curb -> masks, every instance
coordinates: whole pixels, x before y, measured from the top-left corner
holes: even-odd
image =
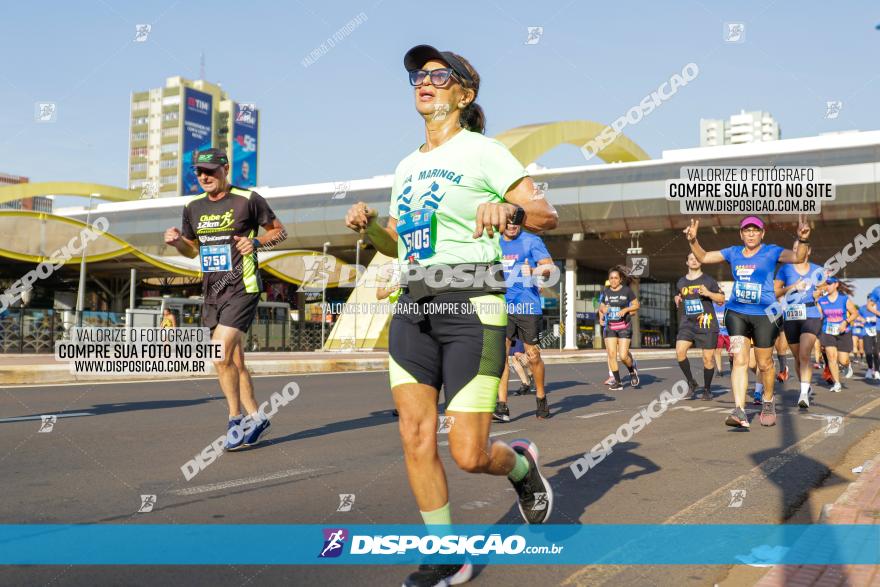
[[[188,378],[216,378],[215,371],[211,364],[205,374],[195,375],[183,372],[171,373],[153,373],[140,375],[122,374],[114,375],[72,374],[67,363],[48,363],[24,365],[0,365],[0,385],[33,385],[78,382],[82,383],[103,382],[136,382]],[[372,371],[388,371],[388,355],[384,354],[380,356],[365,357],[337,358],[325,356],[314,358],[283,360],[261,360],[258,355],[245,358],[251,375],[288,375],[335,372]],[[553,351],[549,353],[545,351],[543,355],[545,364],[605,363],[606,357],[603,352]],[[675,359],[675,349],[635,350],[638,359]],[[688,354],[694,357],[701,356],[698,351]]]

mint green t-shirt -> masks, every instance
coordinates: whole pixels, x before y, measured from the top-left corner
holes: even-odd
[[[476,226],[476,214],[480,203],[503,202],[505,194],[512,185],[528,174],[523,166],[501,142],[463,128],[459,133],[440,146],[426,153],[417,150],[402,160],[396,169],[389,214],[398,221],[398,260],[403,263],[413,254],[421,265],[497,262],[501,257],[498,233],[491,240],[485,232],[476,240],[472,236]]]

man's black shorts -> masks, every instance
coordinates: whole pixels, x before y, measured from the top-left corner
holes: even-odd
[[[823,332],[820,336],[820,344],[824,347],[836,347],[837,351],[840,352],[851,353],[853,350],[853,338],[851,332],[846,332],[839,335],[832,335]]]
[[[804,320],[788,320],[784,321],[783,326],[784,333],[788,344],[800,344],[800,338],[803,333],[812,334],[818,337],[820,333],[823,320],[820,318],[808,318]]]
[[[688,341],[693,342],[693,347],[701,349],[713,349],[717,348],[719,331],[717,328],[713,329],[703,329],[699,328],[690,321],[686,321],[680,327],[676,340]]]
[[[730,337],[741,336],[752,339],[754,347],[764,349],[773,347],[781,329],[781,318],[772,322],[766,314],[754,315],[743,314],[727,308],[724,316],[725,324]]]
[[[255,317],[261,293],[238,293],[213,302],[205,301],[202,310],[202,325],[213,330],[219,325],[235,328],[243,333],[247,333]]]
[[[540,329],[542,321],[542,315],[538,314],[508,314],[506,332],[506,337],[511,340],[519,338],[525,344],[534,346],[538,345]]]

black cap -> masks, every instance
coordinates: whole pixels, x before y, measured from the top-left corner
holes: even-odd
[[[214,170],[229,163],[227,155],[223,150],[214,148],[198,151],[194,159],[193,164],[194,167],[202,167],[207,169]]]
[[[434,60],[446,62],[461,79],[475,85],[473,78],[461,60],[457,58],[454,54],[448,51],[440,51],[434,47],[429,45],[419,45],[412,48],[405,54],[404,61],[405,70],[409,71],[420,69],[427,61]]]

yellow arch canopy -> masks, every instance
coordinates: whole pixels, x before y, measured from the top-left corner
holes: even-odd
[[[581,120],[526,125],[508,130],[496,136],[524,166],[536,161],[544,153],[561,144],[571,144],[581,148],[602,133],[608,126],[597,122]],[[647,160],[651,157],[636,144],[620,133],[612,142],[598,152],[598,156],[606,162],[626,162]]]
[[[78,182],[36,182],[30,183],[15,184],[8,186],[0,187],[0,203],[25,199],[31,197],[50,195],[80,196],[85,197],[92,195],[96,198],[112,201],[126,201],[137,200],[142,197],[142,192],[103,184]]]

